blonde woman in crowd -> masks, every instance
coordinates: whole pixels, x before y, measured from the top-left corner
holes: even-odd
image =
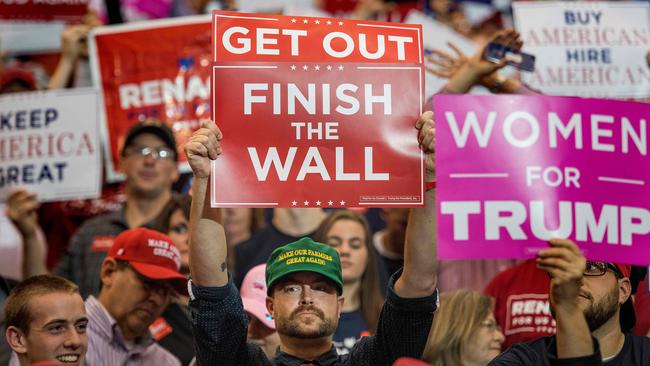
[[[434,366],[485,366],[494,358],[500,354],[501,346],[505,338],[494,317],[493,312],[494,302],[492,298],[472,290],[459,290],[441,294],[440,300],[441,304],[434,318],[427,345],[422,358]]]

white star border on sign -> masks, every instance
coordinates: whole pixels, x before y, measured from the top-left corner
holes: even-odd
[[[335,201],[331,199],[330,199],[326,201],[317,200],[313,202],[306,200],[299,202],[295,199],[290,202],[292,207],[300,206],[301,204],[306,207],[313,206],[320,206],[318,207],[327,206],[345,206],[347,201],[343,200]]]

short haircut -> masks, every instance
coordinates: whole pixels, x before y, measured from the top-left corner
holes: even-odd
[[[58,276],[46,274],[30,277],[17,284],[12,290],[6,302],[5,309],[5,318],[7,327],[14,326],[26,334],[29,334],[29,325],[33,319],[31,314],[30,303],[31,299],[35,297],[55,293],[80,294],[78,286],[72,282],[64,278]]]

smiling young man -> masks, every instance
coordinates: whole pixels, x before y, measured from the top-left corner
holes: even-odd
[[[145,228],[129,229],[117,236],[101,268],[101,288],[98,298],[91,296],[86,300],[86,308],[90,322],[88,329],[89,343],[87,358],[88,365],[140,365],[173,366],[180,365],[179,360],[169,352],[153,341],[148,328],[164,311],[175,292],[187,294],[186,279],[180,272],[180,253],[169,237],[161,233]]]
[[[42,361],[73,365],[83,365],[88,344],[88,336],[86,332],[88,323],[84,303],[75,284],[61,277],[50,275],[41,275],[28,278],[16,286],[8,297],[5,310],[6,324],[5,338],[12,350],[16,353],[19,366],[25,366]],[[16,364],[14,359],[11,364]]]
[[[280,339],[279,352],[271,359],[267,358],[259,346],[246,342],[247,319],[237,290],[228,274],[226,265],[227,245],[223,228],[216,219],[216,212],[205,205],[211,162],[221,154],[221,133],[212,121],[205,121],[185,145],[185,152],[194,174],[193,197],[190,224],[190,267],[192,278],[190,298],[197,345],[197,361],[199,365],[243,366],[276,365],[308,365],[331,366],[335,365],[388,366],[402,356],[420,357],[425,345],[437,303],[436,278],[436,257],[435,190],[428,190],[425,196],[426,207],[412,209],[410,213],[404,256],[404,268],[393,276],[390,282],[387,297],[377,329],[373,336],[365,337],[346,355],[337,355],[332,343],[332,335],[336,329],[343,306],[341,265],[337,251],[329,246],[304,238],[277,248],[267,261],[266,280],[268,291],[266,305],[275,322]],[[427,111],[416,123],[419,144],[426,154],[427,180],[435,179],[433,114]]]

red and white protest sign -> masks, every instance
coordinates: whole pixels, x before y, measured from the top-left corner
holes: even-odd
[[[321,18],[213,12],[213,103],[214,119],[224,135],[222,155],[213,166],[212,207],[248,206],[291,207],[408,206],[423,205],[423,166],[414,123],[421,112],[424,100],[421,26],[415,25]]]
[[[25,20],[52,21],[56,20],[67,21],[73,21],[80,20],[82,16],[86,14],[88,9],[88,0],[16,0],[0,0],[0,19]]]
[[[106,152],[107,177],[110,182],[121,178],[116,169],[119,156],[126,134],[132,125],[148,118],[156,118],[168,124],[175,133],[179,156],[180,169],[183,173],[190,170],[180,147],[200,124],[200,119],[210,118],[210,28],[209,17],[199,16],[171,20],[151,21],[129,25],[98,28],[91,38],[90,51],[97,57],[91,57],[93,75],[96,85],[100,85],[104,104],[103,121]]]

